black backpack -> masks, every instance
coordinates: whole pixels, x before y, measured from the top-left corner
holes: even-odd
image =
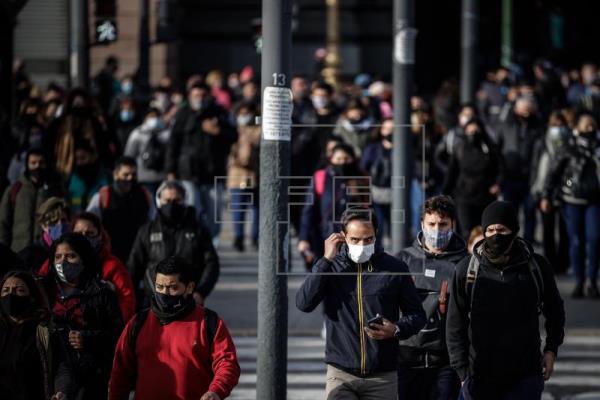
[[[145,168],[156,171],[163,171],[165,164],[165,146],[161,142],[158,137],[158,132],[152,132],[150,138],[144,147],[141,154],[142,164]]]

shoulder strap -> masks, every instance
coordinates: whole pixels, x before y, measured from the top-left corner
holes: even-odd
[[[469,301],[469,318],[471,312],[473,301],[473,296],[474,288],[476,283],[478,272],[480,265],[478,258],[474,255],[472,255],[468,267],[466,277],[466,285],[465,283],[466,296]]]
[[[137,338],[148,316],[149,310],[148,308],[140,311],[136,315],[133,328],[130,332],[130,343],[131,349],[133,354],[135,354],[136,348]]]
[[[218,322],[219,318],[217,313],[207,308],[204,308],[204,325],[206,334],[207,342],[207,346],[212,359],[212,348],[214,340],[218,326]]]
[[[101,209],[105,209],[109,208],[111,191],[109,186],[103,186],[99,191],[99,199],[100,207]]]
[[[314,176],[314,180],[315,194],[316,192],[318,198],[320,198],[324,192],[325,191],[326,177],[326,169],[320,169],[315,172]]]
[[[446,314],[447,306],[448,281],[444,280],[441,285],[440,291],[438,299],[439,307],[439,311],[441,315],[442,315]]]
[[[22,187],[22,182],[18,180],[13,185],[10,190],[10,201],[13,208],[15,207],[17,199],[17,196],[20,191]]]
[[[543,276],[539,265],[535,259],[535,257],[532,253],[529,263],[528,261],[528,269],[533,279],[534,284],[536,288],[537,302],[538,314],[542,313],[543,305],[543,296],[545,288],[544,285]]]

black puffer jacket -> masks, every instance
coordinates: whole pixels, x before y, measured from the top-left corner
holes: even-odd
[[[445,329],[448,304],[452,281],[456,266],[468,254],[465,241],[458,235],[453,235],[446,251],[440,254],[434,254],[426,250],[422,243],[423,237],[421,232],[412,246],[399,253],[398,258],[407,264],[413,276],[417,290],[422,300],[423,307],[427,315],[427,324],[418,334],[406,340],[400,342],[399,362],[402,366],[421,368],[432,368],[449,366],[449,358],[447,353]],[[445,292],[442,302],[440,296],[441,292]]]
[[[180,179],[193,181],[197,183],[214,185],[215,176],[227,177],[226,164],[231,145],[237,140],[236,132],[226,120],[226,113],[214,103],[209,103],[203,110],[196,112],[186,105],[177,113],[167,149],[166,156],[166,173],[176,173]],[[212,135],[202,131],[202,121],[216,117],[221,131],[218,135]]]
[[[159,211],[154,220],[144,225],[139,231],[129,258],[128,266],[135,286],[139,288],[140,282],[144,281],[145,294],[149,295],[154,285],[154,269],[159,262],[170,256],[178,256],[184,258],[197,269],[197,279],[196,291],[204,297],[208,296],[214,287],[219,277],[219,261],[218,256],[213,246],[210,235],[205,227],[197,222],[194,208],[188,207],[181,222],[174,226],[166,222]]]
[[[400,329],[400,339],[406,339],[417,333],[425,325],[425,314],[406,265],[392,256],[378,249],[369,262],[364,264],[357,264],[349,259],[347,246],[344,244],[332,262],[324,258],[319,259],[313,267],[313,273],[309,274],[296,296],[296,305],[301,311],[312,312],[322,301],[324,305],[327,336],[325,362],[358,375],[367,375],[373,373],[393,371],[397,368],[398,340],[388,339],[379,341],[370,339],[364,330],[368,320],[379,314],[398,325]],[[346,275],[323,275],[319,273],[345,273]],[[398,314],[402,310],[402,317]]]
[[[556,353],[563,341],[565,318],[564,306],[556,285],[551,266],[545,258],[534,253],[532,248],[522,240],[517,239],[512,248],[509,261],[501,266],[492,264],[478,252],[484,241],[475,246],[474,252],[480,263],[476,281],[471,293],[472,297],[467,295],[466,278],[470,257],[466,257],[458,264],[454,279],[447,320],[446,335],[451,365],[457,372],[462,381],[468,376],[483,382],[508,384],[542,373],[540,349],[541,345],[537,293],[535,282],[529,267],[530,258],[534,257],[540,269],[544,285],[542,296],[542,313],[545,319],[546,340],[544,350]]]
[[[593,144],[589,147],[581,143],[581,139],[572,137],[566,146],[561,149],[553,163],[548,176],[544,190],[544,197],[549,199],[553,198],[557,198],[567,203],[576,204],[590,204],[600,202],[600,147]]]

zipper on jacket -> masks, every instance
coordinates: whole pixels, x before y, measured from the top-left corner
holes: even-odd
[[[365,375],[366,371],[366,354],[365,343],[366,343],[364,327],[365,325],[364,321],[364,317],[362,296],[362,265],[358,263],[357,286],[357,301],[358,305],[359,335],[360,347],[361,369],[361,374]]]

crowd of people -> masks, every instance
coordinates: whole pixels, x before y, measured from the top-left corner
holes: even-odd
[[[4,189],[0,205],[1,294],[0,329],[0,388],[12,398],[104,398],[125,399],[129,389],[205,399],[225,398],[237,382],[239,371],[232,340],[223,322],[202,307],[219,278],[219,250],[224,206],[228,201],[233,223],[233,248],[243,253],[248,245],[258,248],[260,127],[254,118],[260,115],[260,90],[253,68],[227,74],[217,70],[190,76],[180,88],[167,76],[151,89],[139,86],[133,75],[120,75],[118,60],[110,56],[88,90],[51,84],[43,91],[30,82],[23,64],[14,73],[17,114],[11,127],[2,133]],[[426,199],[442,194],[453,196],[456,209],[450,217],[455,234],[472,253],[487,233],[480,220],[485,208],[500,198],[512,204],[521,214],[525,243],[540,244],[556,275],[572,269],[576,282],[572,297],[600,298],[597,285],[600,227],[594,222],[600,215],[600,137],[596,128],[600,112],[600,74],[593,63],[566,72],[542,59],[529,69],[501,68],[488,72],[473,103],[460,104],[456,82],[448,80],[434,96],[415,94],[411,100],[410,142],[413,156],[409,223],[414,240],[448,244],[449,237],[424,235],[423,205]],[[378,244],[389,238],[393,183],[391,159],[393,145],[392,94],[391,84],[361,74],[335,88],[316,77],[297,75],[291,81],[293,104],[290,173],[309,190],[303,205],[290,208],[291,226],[308,269],[328,252],[327,240],[340,231],[347,206],[369,205],[380,223],[373,233]],[[183,365],[189,357],[199,357],[197,382],[181,367],[170,372],[172,386],[165,391],[152,385],[166,374],[159,366],[135,378],[137,362],[160,363],[156,354],[142,353],[152,346],[184,346],[175,339],[182,328],[176,322],[189,319],[208,332],[195,339],[193,348],[171,353],[173,363]],[[418,331],[420,317],[404,323],[406,328],[396,339],[407,340]],[[34,365],[35,385],[23,371],[24,364]],[[423,311],[408,297],[397,306]],[[137,312],[151,307],[148,316]]]

